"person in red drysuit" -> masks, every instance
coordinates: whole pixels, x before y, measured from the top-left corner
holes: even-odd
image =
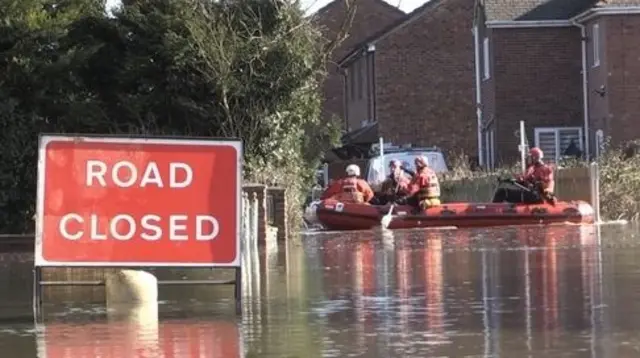
[[[525,173],[516,177],[516,179],[512,181],[516,188],[502,188],[497,192],[493,202],[509,202],[531,204],[540,204],[546,202],[554,205],[557,201],[554,192],[554,177],[553,168],[542,161],[543,153],[539,148],[535,147],[529,151],[530,163],[526,169]]]
[[[377,204],[384,205],[406,195],[410,179],[405,173],[405,171],[402,167],[402,163],[398,160],[392,160],[389,165],[390,173],[382,184],[380,192],[376,196]]]
[[[360,169],[356,164],[352,164],[346,167],[346,177],[335,181],[330,185],[322,195],[320,199],[325,200],[331,198],[342,202],[353,203],[368,203],[374,196],[373,191],[367,182],[359,177],[360,175]]]
[[[406,202],[417,208],[424,210],[441,204],[440,197],[440,187],[438,178],[435,172],[429,166],[428,158],[424,156],[419,156],[415,158],[416,174],[408,185]]]

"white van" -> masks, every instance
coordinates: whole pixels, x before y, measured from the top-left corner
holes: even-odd
[[[415,158],[422,155],[427,157],[429,161],[429,166],[437,173],[445,173],[449,171],[443,154],[438,148],[412,148],[408,149],[398,149],[384,153],[384,157],[377,156],[370,159],[367,168],[367,172],[363,177],[370,185],[374,191],[379,190],[382,183],[389,174],[389,163],[393,160],[398,160],[403,163],[404,167],[415,172],[415,166],[414,162]]]

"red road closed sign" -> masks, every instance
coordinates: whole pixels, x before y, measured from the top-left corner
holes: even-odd
[[[39,150],[35,266],[181,266],[240,267],[240,232],[242,143],[236,140],[175,139],[103,137],[78,137],[55,135],[44,135],[40,137]]]

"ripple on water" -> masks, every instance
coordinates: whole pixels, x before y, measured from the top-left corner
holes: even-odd
[[[581,357],[590,358],[611,356],[637,357],[640,344],[635,334],[640,327],[640,283],[638,279],[640,246],[637,229],[603,226],[598,234],[594,227],[560,226],[503,227],[498,230],[408,230],[386,233],[384,238],[377,232],[314,234],[287,248],[287,258],[282,266],[259,265],[261,272],[260,294],[243,300],[243,318],[234,318],[232,299],[165,301],[160,302],[161,320],[142,314],[115,318],[103,306],[71,304],[45,308],[51,313],[44,324],[33,327],[27,302],[12,291],[30,290],[31,264],[1,260],[0,284],[10,289],[4,293],[4,310],[0,310],[0,347],[7,357],[34,357],[38,348],[39,357],[69,356],[74,358],[91,357],[135,357],[134,351],[149,357],[253,357],[268,358],[365,357],[369,358],[432,357]],[[180,297],[180,290],[176,288],[171,297]]]

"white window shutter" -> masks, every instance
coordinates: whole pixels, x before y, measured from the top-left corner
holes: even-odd
[[[551,130],[549,131],[542,131],[538,132],[537,145],[543,152],[546,160],[550,162],[556,162],[558,151],[556,147],[556,131]]]
[[[556,163],[562,158],[566,149],[567,149],[573,140],[580,150],[583,150],[582,128],[578,127],[560,127],[558,128],[535,128],[535,139],[536,145],[544,152],[546,161]]]

